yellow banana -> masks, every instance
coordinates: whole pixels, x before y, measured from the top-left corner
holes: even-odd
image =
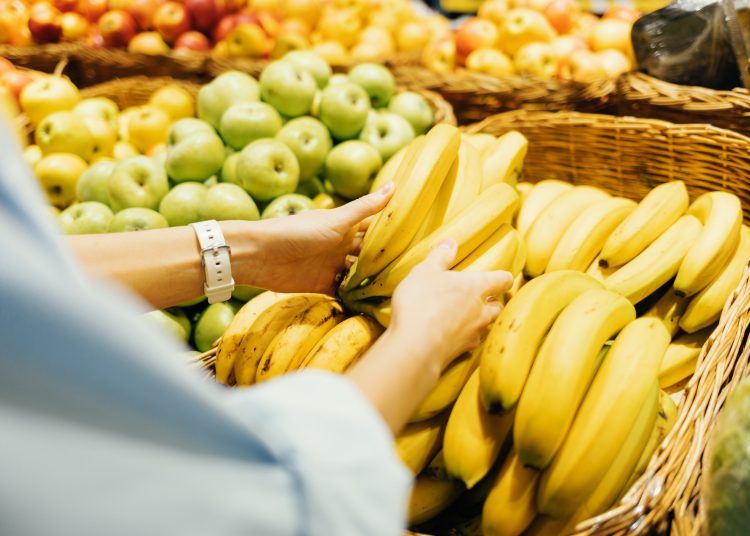
[[[472,144],[480,153],[483,158],[497,145],[498,140],[494,135],[483,133],[469,135],[467,134],[462,134],[462,141],[465,140]]]
[[[522,243],[519,233],[508,224],[503,224],[490,236],[453,268],[456,271],[467,271],[474,272],[500,270],[511,271],[514,267],[516,258]],[[517,272],[512,275],[517,275]]]
[[[448,411],[428,420],[407,425],[395,439],[395,449],[400,459],[411,471],[415,475],[419,474],[437,454],[441,446],[448,416]]]
[[[536,277],[544,273],[553,252],[563,235],[579,214],[587,208],[609,198],[608,194],[597,188],[585,186],[579,186],[563,193],[546,206],[540,213],[525,235],[527,250],[526,266],[524,270],[525,274],[531,277]]]
[[[375,319],[381,326],[386,328],[389,326],[391,317],[391,300],[389,299],[372,301],[368,300],[358,301],[348,303],[349,308],[353,311],[367,315],[371,318]]]
[[[683,181],[673,181],[659,185],[654,188],[645,196],[634,210],[615,229],[605,243],[600,254],[600,261],[604,267],[613,267],[620,266],[633,259],[661,235],[684,214],[688,207],[689,199],[687,190]]]
[[[479,397],[479,371],[475,371],[462,390],[450,413],[443,440],[443,451],[446,467],[449,474],[465,483],[469,490],[486,475],[494,463],[507,436],[513,421],[513,413],[501,416],[491,415],[485,411]]]
[[[330,299],[322,294],[282,294],[280,299],[260,314],[256,320],[247,331],[241,343],[239,354],[234,364],[234,373],[237,386],[248,386],[255,382],[257,368],[262,356],[277,334],[288,325],[291,320],[299,313],[315,303]]]
[[[368,350],[381,334],[383,330],[379,324],[365,316],[358,315],[343,320],[320,339],[301,364],[300,368],[318,368],[337,373],[343,373],[353,364]]]
[[[750,258],[750,229],[746,226],[742,227],[740,242],[731,260],[722,273],[704,289],[690,299],[686,309],[679,322],[681,328],[688,333],[697,331],[718,321],[727,300],[740,283],[745,268]]]
[[[622,266],[606,279],[604,283],[606,288],[622,294],[635,304],[646,298],[675,276],[684,257],[691,245],[699,234],[702,226],[696,217],[690,215],[686,215],[681,217],[643,251],[626,264]]]
[[[447,477],[442,451],[430,462],[426,469],[416,478],[411,491],[408,513],[408,522],[410,526],[420,524],[430,520],[442,512],[456,500],[462,492],[462,486],[454,480]]]
[[[697,198],[689,208],[688,213],[698,218],[704,226],[697,239],[688,251],[677,273],[674,284],[677,294],[681,296],[691,296],[703,289],[725,269],[738,247],[743,218],[742,206],[736,195],[725,192],[716,191],[703,194]]]
[[[588,391],[566,438],[549,467],[545,470],[540,481],[537,506],[541,513],[560,518],[572,515],[594,492],[634,427],[643,408],[653,399],[655,406],[658,395],[658,369],[671,338],[660,320],[653,318],[639,318],[627,325],[616,338]],[[649,434],[653,424],[653,419],[648,428]],[[640,450],[633,463],[639,458]]]
[[[615,197],[597,203],[587,208],[576,217],[562,236],[552,254],[546,268],[546,272],[567,269],[585,271],[601,250],[604,243],[614,229],[636,207],[636,203],[628,199]]]
[[[703,346],[713,330],[712,328],[707,328],[691,334],[685,334],[675,339],[669,346],[664,357],[659,373],[659,383],[661,388],[666,388],[677,384],[692,375],[695,371],[696,365]]]
[[[399,168],[407,152],[409,145],[407,144],[389,158],[384,164],[378,173],[370,188],[370,193],[377,191],[381,187],[388,182],[398,183],[402,177],[398,173]],[[424,140],[424,134],[414,139],[412,143],[417,139],[419,144]]]
[[[418,230],[457,156],[460,142],[460,134],[457,128],[441,123],[432,128],[423,139],[411,142],[407,151],[397,171],[399,185],[387,207],[381,211],[367,231],[362,244],[362,249],[345,282],[344,290],[350,290],[358,286],[366,279],[375,275],[403,253]]]
[[[635,308],[625,298],[611,291],[595,289],[584,292],[574,299],[556,319],[537,355],[517,407],[514,428],[514,447],[524,465],[542,469],[548,465],[562,443],[567,433],[597,369],[597,358],[606,342],[611,339],[636,317]]]
[[[523,181],[516,184],[516,190],[518,191],[520,199],[520,206],[526,200],[529,194],[534,187],[534,183]]]
[[[541,276],[524,285],[507,304],[492,326],[484,346],[480,362],[481,399],[484,407],[493,412],[506,412],[513,408],[520,396],[540,344],[560,312],[577,296],[587,290],[601,288],[601,283],[583,273],[572,271],[561,271]]]
[[[534,520],[530,526],[523,534],[523,536],[563,536],[571,534],[574,530],[575,526],[579,521],[570,518],[562,519],[556,519],[548,516],[538,515]]]
[[[530,192],[522,199],[516,220],[516,227],[523,238],[540,213],[553,201],[566,192],[572,189],[573,185],[566,182],[555,180],[544,180],[535,184]]]
[[[603,282],[611,275],[618,269],[616,268],[606,268],[602,266],[599,261],[601,259],[597,256],[585,272],[585,273],[598,281]]]
[[[482,192],[459,216],[435,231],[411,248],[379,274],[367,285],[348,292],[345,296],[346,302],[379,296],[390,296],[397,286],[418,263],[422,262],[441,241],[450,237],[458,242],[458,250],[455,263],[459,262],[474,250],[504,223],[509,222],[518,197],[514,189],[503,183],[499,183]]]
[[[490,149],[483,155],[484,159],[482,169],[482,192],[491,186],[503,182],[515,186],[523,168],[523,164],[528,148],[528,139],[517,131],[510,131],[498,138],[495,146]]]
[[[502,469],[489,494],[484,504],[482,512],[482,528],[484,536],[519,536],[531,524],[536,515],[536,493],[540,473],[536,470],[525,466],[515,452],[511,451],[503,465]]]
[[[643,316],[657,318],[661,319],[667,329],[673,338],[679,330],[679,320],[684,313],[688,305],[688,299],[677,296],[673,288],[669,288],[659,299]]]
[[[264,381],[281,375],[288,371],[297,370],[304,359],[317,342],[336,325],[343,320],[343,308],[334,300],[329,298],[313,304],[295,316],[286,327],[279,332],[262,355],[256,374],[256,382]]]

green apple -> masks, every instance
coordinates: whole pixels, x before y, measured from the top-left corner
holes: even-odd
[[[379,112],[373,118],[369,119],[365,126],[360,134],[360,139],[368,143],[377,149],[380,154],[383,161],[384,162],[415,138],[414,130],[410,123],[404,118],[397,114],[389,112]]]
[[[320,119],[330,131],[333,137],[339,140],[344,140],[356,137],[365,125],[370,109],[370,102],[367,93],[358,85],[349,82],[326,87],[322,92],[320,106]]]
[[[434,121],[434,117],[431,107],[423,96],[414,92],[406,91],[398,94],[393,97],[388,107],[390,111],[404,117],[412,126],[416,135],[420,135],[426,132],[432,125]]]
[[[177,185],[170,190],[162,199],[159,206],[159,213],[166,219],[170,226],[179,226],[201,221],[202,219],[199,214],[199,207],[203,204],[209,189],[203,184],[196,182],[186,182]]]
[[[236,173],[236,166],[240,156],[241,152],[237,152],[231,154],[227,156],[222,167],[221,174],[221,181],[229,183],[238,184]]]
[[[64,111],[53,113],[44,118],[38,126],[35,132],[35,142],[40,148],[43,154],[58,153],[68,153],[77,155],[86,160],[90,160],[94,153],[95,140],[83,118],[73,112]]]
[[[213,175],[201,183],[207,187],[211,187],[216,185],[220,182],[219,181],[218,175]]]
[[[84,98],[74,107],[73,112],[82,117],[97,117],[107,122],[115,129],[117,128],[117,118],[119,114],[119,109],[117,104],[109,98],[103,97]]]
[[[162,332],[167,333],[181,341],[187,343],[190,339],[191,331],[191,325],[189,320],[184,312],[175,308],[171,308],[166,310],[158,310],[152,311],[143,315],[146,320],[156,326]]]
[[[321,89],[327,86],[332,73],[331,68],[324,59],[313,51],[305,50],[297,50],[287,53],[282,60],[290,62],[297,67],[310,73],[316,82],[317,86]]]
[[[109,205],[116,212],[128,207],[139,207],[157,209],[161,200],[169,189],[169,183],[163,168],[159,167],[151,158],[142,155],[130,158],[118,163],[113,171],[108,184]]]
[[[280,196],[273,200],[264,210],[262,215],[262,219],[269,219],[279,217],[292,215],[312,210],[316,208],[313,202],[310,198],[300,194],[293,193]]]
[[[387,106],[395,90],[395,79],[389,70],[383,65],[371,63],[364,63],[356,66],[350,70],[348,74],[350,81],[362,87],[368,93],[373,108],[379,108]]]
[[[262,102],[246,102],[233,105],[222,116],[220,124],[220,133],[225,142],[234,149],[240,150],[256,139],[273,137],[282,127],[282,121],[281,117],[274,107]]]
[[[112,211],[107,205],[94,201],[88,201],[86,202],[78,203],[67,208],[60,213],[58,220],[65,234],[90,234],[107,233],[111,221],[114,215]]]
[[[254,221],[259,219],[260,215],[256,204],[247,192],[240,186],[230,183],[221,183],[209,188],[205,197],[199,207],[200,220],[250,220]]]
[[[77,184],[77,197],[79,201],[96,201],[108,205],[109,201],[108,185],[114,170],[118,163],[112,160],[99,160],[88,168],[80,177]]]
[[[221,118],[226,110],[234,104],[241,102],[260,101],[260,88],[258,82],[250,75],[237,71],[227,71],[218,76],[211,82],[203,86],[199,91],[197,99],[197,107],[198,117],[208,122],[216,128],[219,128]]]
[[[280,140],[291,149],[298,161],[300,172],[299,180],[302,182],[310,180],[319,174],[323,167],[326,156],[332,147],[332,141],[328,130],[324,124],[312,117],[300,117],[287,122],[276,135],[276,139]]]
[[[297,66],[293,63],[280,60],[271,63],[264,69],[260,76],[260,86],[262,99],[274,107],[278,112],[287,117],[295,117],[307,114],[310,110],[317,90],[317,85],[315,80],[309,72]]]
[[[331,86],[338,85],[344,83],[350,82],[349,78],[346,74],[342,73],[335,73],[329,78],[328,85]]]
[[[167,140],[168,145],[175,145],[186,139],[188,137],[195,133],[200,132],[216,134],[216,131],[210,123],[196,118],[183,118],[173,123],[170,128]]]
[[[305,182],[300,182],[294,193],[297,193],[305,196],[311,198],[311,199],[320,194],[326,192],[323,182],[319,178],[315,177]]]
[[[340,144],[333,148],[326,160],[325,170],[327,179],[339,195],[348,199],[354,199],[368,193],[371,185],[382,165],[382,160],[377,150],[369,144],[362,141],[352,140]]]
[[[159,213],[151,209],[138,207],[124,209],[116,213],[110,223],[109,232],[125,232],[146,230],[153,229],[167,228],[169,225],[166,219]]]
[[[237,285],[232,293],[232,298],[239,301],[246,302],[260,294],[265,290],[254,287],[245,285]]]
[[[174,182],[197,181],[204,181],[221,170],[224,161],[225,151],[223,143],[219,136],[213,133],[201,132],[195,132],[176,144],[168,147],[166,166],[167,173]]]
[[[160,167],[166,169],[166,165],[167,155],[168,150],[166,146],[161,146],[152,152],[150,156],[155,163]]]
[[[254,199],[261,201],[267,201],[284,194],[291,193],[296,189],[299,178],[299,165],[293,152],[281,141],[274,139],[262,139],[253,142],[243,149],[236,165],[236,177],[239,185],[243,187]]]
[[[202,352],[209,350],[217,339],[222,336],[224,332],[231,322],[235,314],[233,308],[227,303],[221,302],[209,305],[200,315],[195,325],[194,334],[194,344],[197,349]]]

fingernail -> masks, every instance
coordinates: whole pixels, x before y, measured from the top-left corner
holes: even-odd
[[[444,239],[439,242],[439,243],[437,247],[446,249],[451,250],[456,249],[457,245],[456,241],[452,239]]]
[[[389,195],[389,194],[393,192],[395,188],[395,183],[394,185],[393,181],[388,181],[388,182],[384,184],[378,189],[378,193],[383,196]]]

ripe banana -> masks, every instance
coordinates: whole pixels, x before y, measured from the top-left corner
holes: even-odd
[[[343,320],[320,339],[303,361],[300,368],[317,368],[336,373],[343,373],[352,365],[367,351],[383,332],[383,328],[374,321],[365,316],[358,315]]]
[[[390,296],[397,286],[418,263],[422,262],[441,241],[447,238],[454,238],[459,245],[455,263],[459,262],[474,250],[504,223],[509,222],[518,197],[514,189],[505,183],[499,183],[482,192],[459,216],[435,231],[411,248],[374,278],[372,282],[362,287],[349,291],[345,297],[348,302],[378,296]]]
[[[386,299],[384,300],[374,300],[376,301],[367,300],[351,302],[347,304],[352,311],[367,315],[377,321],[381,326],[386,328],[389,326],[391,317],[391,299]]]
[[[451,362],[442,373],[437,384],[420,404],[409,422],[416,422],[431,418],[444,410],[455,401],[471,376],[478,366],[481,353],[481,346],[475,349],[470,353],[466,353]]]
[[[602,266],[600,262],[600,258],[597,256],[585,272],[586,274],[603,283],[606,279],[608,277],[614,273],[618,268],[606,268]]]
[[[416,478],[411,491],[408,513],[408,522],[410,526],[420,524],[430,520],[442,512],[456,500],[462,492],[462,486],[447,476],[442,451],[430,463],[426,469]]]
[[[403,161],[409,147],[408,143],[389,158],[384,164],[378,173],[370,188],[370,193],[377,191],[381,187],[388,182],[394,182],[395,185],[402,177],[397,173],[402,161]],[[416,138],[412,142],[419,140],[418,144],[424,140],[424,134]]]
[[[258,365],[256,376],[256,382],[264,381],[281,375],[288,371],[297,370],[304,359],[319,340],[336,325],[343,320],[343,308],[334,300],[330,298],[315,303],[295,316],[285,328],[279,331],[264,353]]]
[[[484,191],[493,185],[503,182],[515,186],[523,168],[523,164],[528,148],[528,139],[517,131],[510,131],[498,138],[495,146],[483,155],[482,178],[481,190]]]
[[[750,228],[743,226],[741,232],[740,242],[731,260],[722,273],[704,289],[691,298],[686,310],[680,319],[680,326],[684,331],[692,333],[710,325],[719,320],[722,311],[727,300],[740,283],[745,268],[750,258]]]
[[[555,180],[544,180],[535,184],[530,192],[522,200],[516,220],[516,227],[523,238],[533,223],[542,211],[553,201],[565,192],[569,191],[573,188],[572,184],[566,182]]]
[[[522,205],[525,201],[531,191],[534,187],[534,183],[523,181],[516,184],[516,190],[518,191],[520,198],[520,204]]]
[[[725,192],[716,191],[703,194],[697,198],[689,208],[688,213],[698,218],[703,225],[703,229],[695,242],[688,251],[677,273],[674,285],[678,296],[690,296],[700,291],[718,276],[726,267],[737,248],[740,238],[743,216],[741,203],[735,195]]]
[[[674,337],[679,330],[679,320],[684,313],[688,305],[688,299],[677,296],[673,288],[669,288],[659,299],[643,316],[657,318],[661,319],[671,336]]]
[[[514,268],[516,258],[523,243],[519,233],[508,224],[503,224],[473,251],[453,268],[456,271],[481,272],[485,271],[502,270],[510,271]],[[517,275],[517,272],[512,274]]]
[[[700,233],[702,227],[698,219],[690,215],[685,215],[680,218],[642,252],[607,278],[604,283],[607,288],[623,295],[635,304],[646,298],[675,276],[684,257],[693,242]]]
[[[567,269],[585,271],[601,250],[604,243],[611,233],[636,206],[636,202],[620,197],[615,197],[597,203],[584,210],[576,217],[562,236],[552,254],[546,268],[546,272]]]
[[[671,339],[662,322],[654,318],[639,318],[627,325],[616,338],[588,391],[563,444],[540,480],[537,507],[541,513],[560,518],[572,515],[594,492],[634,427],[643,408],[652,400],[656,403],[658,392],[658,369]]]
[[[268,308],[282,298],[282,295],[272,292],[263,292],[244,304],[234,317],[222,336],[217,349],[215,371],[216,380],[220,383],[230,385],[234,383],[234,364],[240,353],[242,339],[258,317]]]
[[[563,310],[555,321],[537,355],[517,407],[514,428],[514,447],[524,465],[542,469],[548,465],[562,443],[567,433],[597,369],[597,358],[606,342],[611,339],[636,317],[635,307],[623,297],[611,291],[595,289],[580,294]]]
[[[402,254],[418,230],[457,156],[460,142],[460,134],[457,128],[441,123],[432,128],[425,136],[423,140],[412,141],[397,171],[399,185],[387,207],[381,211],[367,231],[362,244],[362,249],[345,282],[344,290],[350,290],[358,286],[366,279],[375,275]]]
[[[520,396],[540,345],[558,314],[577,296],[587,290],[601,288],[601,283],[583,273],[572,271],[560,271],[538,277],[523,286],[507,304],[492,326],[484,346],[480,362],[481,399],[485,408],[492,412],[506,412],[513,408]]]
[[[497,144],[498,140],[494,135],[483,133],[469,135],[467,134],[462,134],[462,141],[467,141],[473,145],[480,153],[483,159]]]
[[[395,439],[395,448],[399,457],[414,475],[418,475],[437,454],[441,446],[448,416],[448,411],[425,421],[407,425]]]
[[[579,214],[587,208],[595,204],[608,199],[609,195],[595,187],[581,186],[563,193],[543,209],[529,229],[525,237],[527,248],[527,257],[524,273],[531,277],[536,277],[544,273],[553,252],[563,235]]]
[[[675,339],[669,346],[662,362],[659,373],[659,383],[661,388],[666,388],[679,383],[690,376],[695,372],[697,362],[703,346],[713,330],[712,328],[707,328],[691,334],[685,334]]]
[[[660,185],[654,188],[645,196],[634,210],[617,227],[606,241],[600,255],[600,261],[604,267],[615,267],[620,266],[633,259],[661,235],[684,214],[688,207],[689,199],[687,190],[683,181],[672,181]]]
[[[249,386],[255,382],[257,368],[262,356],[277,334],[288,325],[291,320],[299,313],[315,303],[330,299],[322,294],[281,294],[279,300],[263,311],[247,331],[241,342],[239,354],[234,364],[234,373],[237,386]]]
[[[446,467],[449,474],[465,483],[469,490],[486,475],[494,463],[509,432],[513,421],[513,413],[501,416],[491,415],[484,410],[479,395],[479,370],[473,373],[458,397],[450,413],[443,440],[443,451]]]
[[[536,470],[525,466],[515,452],[511,451],[504,463],[500,473],[492,488],[484,504],[482,512],[482,528],[484,536],[518,536],[531,524],[536,515],[536,493],[540,473]]]

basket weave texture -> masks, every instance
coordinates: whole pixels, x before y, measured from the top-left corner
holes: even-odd
[[[595,185],[617,195],[638,199],[657,184],[676,179],[684,180],[692,197],[709,190],[728,190],[741,198],[746,224],[750,220],[750,138],[734,132],[703,124],[677,125],[658,120],[590,114],[517,111],[493,116],[466,129],[471,133],[485,132],[497,135],[516,129],[529,138],[529,149],[524,169],[525,180],[561,179],[577,184]],[[727,302],[718,325],[702,350],[696,371],[687,385],[675,427],[655,453],[645,473],[614,509],[578,525],[576,535],[597,535],[669,533],[673,535],[696,535],[706,533],[706,518],[700,494],[707,445],[717,417],[727,397],[741,379],[750,373],[750,267],[746,267],[741,283]]]

